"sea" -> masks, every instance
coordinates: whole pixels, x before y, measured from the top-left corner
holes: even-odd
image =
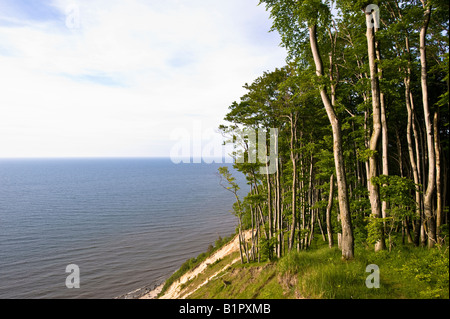
[[[108,299],[133,296],[132,292],[149,290],[162,283],[187,260],[203,252],[220,237],[224,238],[234,233],[238,223],[231,211],[235,200],[234,195],[223,187],[217,173],[219,167],[227,165],[241,186],[241,196],[245,194],[245,179],[242,173],[235,171],[230,163],[174,163],[168,158],[68,158],[62,159],[0,159],[0,299]]]

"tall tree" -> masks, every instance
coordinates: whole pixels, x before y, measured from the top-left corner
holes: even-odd
[[[353,233],[349,203],[346,173],[343,153],[341,123],[332,104],[324,82],[325,78],[324,74],[323,63],[317,39],[317,31],[318,25],[326,25],[330,20],[331,13],[329,7],[320,1],[290,1],[268,0],[261,0],[260,3],[265,3],[274,21],[272,26],[281,34],[284,45],[293,56],[299,51],[300,42],[306,40],[308,35],[309,50],[312,54],[315,67],[315,71],[318,81],[318,89],[325,109],[331,125],[333,137],[333,149],[336,172],[337,187],[338,191],[339,208],[342,226],[342,255],[343,259],[352,259],[354,256],[354,244]]]
[[[422,26],[420,30],[420,50],[421,72],[421,77],[422,99],[426,132],[426,139],[428,154],[428,168],[427,185],[424,197],[424,212],[427,224],[428,246],[431,247],[436,243],[436,228],[435,219],[432,208],[433,193],[435,189],[436,159],[435,160],[434,142],[433,137],[434,135],[429,104],[427,77],[426,37],[431,15],[431,5],[424,0],[421,0],[424,10],[424,18]]]

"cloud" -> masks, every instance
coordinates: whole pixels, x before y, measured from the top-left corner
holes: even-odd
[[[263,7],[257,7],[258,1],[231,0],[227,1],[209,0],[126,1],[112,0],[72,1],[52,0],[35,12],[22,1],[13,6],[9,1],[0,15],[0,84],[6,91],[0,95],[0,156],[169,156],[171,132],[181,127],[190,129],[192,121],[200,119],[205,127],[217,127],[226,113],[229,105],[243,94],[242,84],[253,80],[263,72],[284,65],[285,51],[278,46],[279,40],[276,34],[269,34],[270,22]]]

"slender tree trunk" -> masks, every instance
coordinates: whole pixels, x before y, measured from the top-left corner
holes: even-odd
[[[301,249],[305,249],[305,242],[306,224],[306,202],[305,191],[303,191],[302,216],[302,223],[301,227],[302,231],[301,236]],[[304,183],[302,183],[303,185],[304,187]]]
[[[316,221],[316,211],[317,210],[313,209],[311,211],[311,226],[309,235],[308,246],[311,246],[312,241],[314,237],[314,225]]]
[[[435,176],[436,162],[434,148],[433,133],[433,129],[431,121],[431,114],[429,108],[428,97],[427,74],[426,45],[426,35],[431,13],[431,7],[426,5],[424,0],[421,1],[425,10],[425,19],[420,32],[420,49],[421,71],[421,79],[422,95],[426,133],[426,138],[428,153],[428,170],[427,187],[424,196],[424,213],[427,223],[428,247],[433,247],[436,242],[436,227],[435,220],[432,208],[432,203],[435,186],[436,177]]]
[[[399,167],[399,172],[401,177],[404,177],[403,168],[403,156],[402,145],[398,128],[397,127],[395,131],[396,139],[397,151]]]
[[[388,158],[388,131],[386,113],[385,99],[383,91],[380,89],[379,93],[380,95],[380,114],[381,126],[382,148],[381,146],[382,152],[382,174],[387,176],[389,175]],[[382,217],[386,219],[387,215],[388,204],[386,201],[382,201],[381,206]],[[378,61],[381,61],[381,56],[379,44],[379,41],[376,41],[376,53]],[[379,81],[383,79],[383,72],[377,63]],[[383,226],[386,227],[386,225]]]
[[[438,113],[435,111],[433,123],[434,129],[434,142],[436,161],[436,193],[437,197],[436,204],[436,236],[440,244],[441,239],[440,236],[440,227],[442,224],[442,199],[441,176],[441,165],[440,144],[438,126]]]
[[[444,176],[443,180],[442,193],[442,203],[444,207],[448,207],[448,195],[447,197],[448,191],[447,193],[448,185],[448,181],[450,177],[449,175],[448,164],[448,160],[446,157],[446,152],[442,152],[443,173],[442,175]],[[448,217],[449,213],[447,212],[448,213],[444,213],[442,217],[443,217],[442,224],[448,224]]]
[[[277,159],[276,180],[276,224],[278,236],[277,255],[278,258],[281,258],[282,252],[283,237],[282,232],[281,215],[281,182],[280,161],[281,160]]]
[[[423,131],[417,118],[414,112],[414,117],[415,119],[413,129],[416,133],[417,131],[416,148],[420,150],[416,153],[420,180],[422,195],[425,193],[424,189],[426,185],[427,178],[426,173],[427,154],[426,148],[422,132]],[[424,212],[425,206],[424,199],[425,201],[425,196],[421,196],[420,205],[420,211],[421,215],[419,220],[420,222],[419,228],[420,232],[420,246],[424,247],[427,246],[426,221],[427,223]]]
[[[238,233],[239,243],[239,248],[240,258],[241,264],[244,264],[244,261],[242,248],[243,244],[242,237],[242,229],[241,219],[239,216],[239,229]]]
[[[329,193],[328,204],[326,210],[326,215],[327,231],[329,247],[332,248],[333,244],[333,233],[331,221],[331,212],[333,203],[334,193],[334,174],[331,174],[330,179],[330,189]]]
[[[260,221],[257,224],[261,223],[263,225],[263,229],[264,233],[266,239],[269,239],[268,234],[264,226],[264,218],[262,210],[260,203],[257,203],[256,207],[259,213],[259,217]],[[256,195],[259,195],[259,192],[256,180],[256,177],[254,173],[252,173],[253,179],[253,188],[255,192]],[[257,220],[259,219],[255,216],[255,217]],[[257,216],[256,212],[255,213]]]
[[[306,227],[306,208],[304,184],[303,177],[300,182],[301,198],[301,225],[299,221],[299,227],[300,231],[299,232],[299,236],[300,250],[303,250],[304,246],[304,231]],[[301,164],[302,176],[304,176],[304,165],[303,158],[301,158]]]
[[[251,252],[251,258],[254,262],[256,254],[255,248],[256,244],[255,228],[256,218],[256,209],[254,209],[252,205],[250,205],[251,219],[251,244],[252,244],[250,252]]]
[[[271,180],[269,172],[269,164],[267,160],[266,163],[266,167],[267,175],[266,173],[267,191],[267,200],[268,216],[268,220],[269,226],[268,224],[269,229],[268,234],[270,240],[273,236],[273,226],[272,221],[273,217],[272,202],[272,197]]]
[[[310,161],[309,175],[308,190],[308,203],[310,215],[310,226],[309,237],[307,243],[308,243],[308,247],[310,246],[313,234],[314,225],[315,219],[314,209],[312,207],[314,206],[313,201],[314,192],[313,185],[312,180],[313,182],[313,155],[311,152]]]
[[[319,228],[322,236],[323,241],[325,242],[327,241],[322,224],[322,219],[320,213],[320,209],[318,208],[316,208],[316,215],[318,223]],[[321,193],[319,189],[316,189],[315,205],[318,202],[321,195]]]
[[[338,118],[327,94],[325,87],[320,87],[320,95],[332,127],[333,137],[333,149],[336,171],[336,176],[338,188],[339,211],[340,211],[342,227],[342,258],[346,260],[353,259],[354,255],[354,245],[353,232],[351,220],[351,215],[349,205],[345,167],[343,153],[341,130],[340,123]],[[310,44],[316,68],[316,72],[317,76],[323,76],[323,66],[317,43],[316,32],[316,25],[309,26]]]
[[[403,178],[404,177],[403,170],[403,157],[402,146],[400,137],[398,129],[396,129],[396,138],[398,151],[399,165],[400,176]],[[402,223],[403,227],[404,233],[407,237],[408,243],[413,243],[413,239],[412,239],[409,225],[409,221],[407,217],[405,217]]]
[[[260,223],[259,220],[256,224],[256,249],[257,261],[259,264],[260,260],[260,243],[259,239],[261,235],[260,227]]]
[[[378,143],[382,130],[381,124],[380,97],[380,93],[377,73],[378,71],[376,60],[375,37],[375,33],[374,28],[368,26],[366,34],[368,47],[368,55],[370,72],[372,96],[373,120],[373,129],[369,144],[369,148],[372,152],[370,155],[369,160],[368,185],[369,197],[371,205],[371,213],[374,218],[382,218],[381,206],[379,194],[379,188],[371,179],[377,176],[377,159],[376,154]],[[386,249],[384,238],[384,228],[380,228],[380,237],[375,246],[375,251],[378,251]]]
[[[292,211],[292,221],[289,242],[289,250],[292,250],[294,242],[295,235],[296,219],[297,212],[296,201],[297,179],[296,181],[297,175],[297,167],[296,163],[297,159],[294,153],[295,144],[296,136],[297,116],[292,113],[290,117],[291,133],[291,138],[290,147],[291,149],[290,154],[293,167],[292,178],[292,205],[291,203]]]
[[[420,245],[422,234],[422,219],[423,215],[422,211],[422,206],[423,198],[421,194],[421,189],[419,188],[422,183],[421,168],[420,149],[421,151],[419,140],[419,133],[417,128],[416,121],[413,96],[411,91],[409,91],[409,96],[408,101],[411,108],[411,125],[413,130],[414,136],[414,143],[416,151],[415,159],[411,159],[411,164],[415,162],[415,170],[412,171],[417,175],[413,175],[416,185],[416,203],[417,207],[416,220],[414,235],[415,236],[414,241],[416,246]]]
[[[404,79],[405,87],[405,99],[407,111],[407,130],[406,134],[408,151],[414,183],[419,186],[420,182],[418,168],[416,162],[416,157],[414,153],[414,145],[412,139],[412,134],[411,130],[413,126],[413,113],[410,96],[410,70],[408,66],[408,77]],[[416,185],[415,195],[416,209],[416,222],[415,227],[414,242],[416,246],[419,246],[420,236],[421,203],[421,196],[420,191]],[[416,147],[416,152],[420,151]]]

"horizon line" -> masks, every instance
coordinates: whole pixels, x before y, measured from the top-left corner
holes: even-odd
[[[43,160],[47,159],[51,160],[78,159],[166,159],[173,160],[172,156],[38,156],[34,156],[1,157],[0,155],[0,160],[38,160],[43,159]],[[195,162],[197,160],[219,160],[223,161],[227,159],[231,159],[233,157],[216,157],[210,156],[212,157],[198,156],[192,156],[188,159]],[[182,158],[181,164],[183,163],[186,158]],[[177,159],[181,159],[181,157],[177,157]]]

